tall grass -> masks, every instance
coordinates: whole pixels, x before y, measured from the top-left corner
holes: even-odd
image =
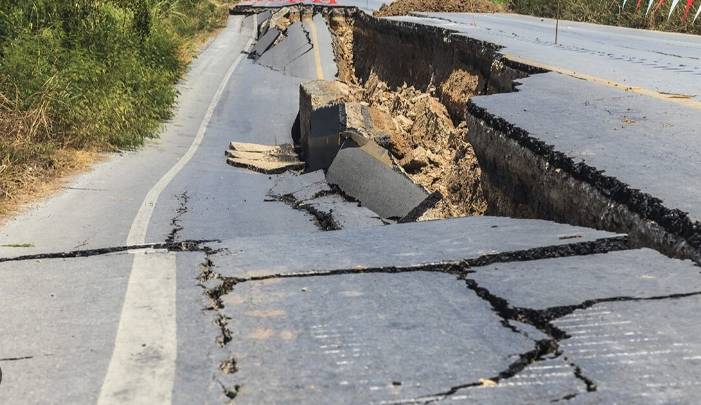
[[[641,0],[638,8],[638,0],[628,0],[624,9],[622,7],[622,0],[510,0],[510,8],[516,13],[533,15],[554,18],[559,15],[561,19],[637,28],[641,28],[675,32],[701,34],[701,19],[692,22],[695,11],[699,5],[699,1],[694,1],[694,6],[689,12],[688,18],[684,19],[686,1],[681,1],[669,19],[668,17],[671,1],[665,1],[662,8],[654,10],[659,0],[654,1],[653,10],[646,16],[648,0]]]
[[[176,97],[175,83],[184,70],[187,59],[186,49],[196,36],[221,26],[227,15],[226,7],[209,0],[0,0],[0,136],[0,200],[12,197],[16,188],[21,188],[27,171],[50,173],[56,164],[56,151],[70,149],[120,149],[137,147],[147,138],[155,136],[160,123],[169,117]]]

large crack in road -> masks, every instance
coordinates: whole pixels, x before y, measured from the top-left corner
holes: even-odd
[[[479,297],[490,303],[502,320],[502,324],[515,332],[528,337],[527,333],[522,332],[507,321],[514,320],[527,323],[546,333],[554,333],[537,322],[535,317],[527,318],[519,315],[522,311],[503,310],[511,307],[505,302],[498,306],[499,298],[489,295],[482,289],[477,288],[468,277],[474,268],[495,263],[540,260],[547,258],[570,257],[618,251],[628,249],[625,237],[614,237],[588,242],[571,243],[557,246],[549,246],[518,251],[483,255],[476,258],[447,263],[436,263],[406,267],[390,267],[342,269],[323,271],[290,272],[247,277],[227,277],[213,271],[216,252],[210,252],[201,266],[198,279],[209,304],[205,310],[215,311],[214,323],[220,332],[216,342],[220,347],[226,347],[232,340],[232,331],[229,324],[230,318],[220,311],[224,308],[223,297],[230,294],[236,295],[236,287],[244,283],[263,282],[270,280],[307,278],[363,274],[395,274],[417,272],[425,272],[449,274],[465,281],[470,289]],[[552,354],[559,356],[557,341],[565,335],[556,333],[556,337],[546,340],[537,340],[533,350],[522,354],[505,370],[488,379],[494,383],[514,377],[529,365]],[[485,381],[479,381],[454,386],[443,392],[405,401],[410,403],[415,402],[430,402],[448,397],[464,388],[483,385]],[[219,369],[228,377],[238,371],[238,362],[234,356],[220,362]],[[227,397],[232,398],[237,395],[242,386],[238,383],[225,384],[219,381]],[[575,369],[572,374],[584,382],[591,382],[579,370],[575,364],[571,366]],[[587,387],[593,387],[591,383],[587,383]]]

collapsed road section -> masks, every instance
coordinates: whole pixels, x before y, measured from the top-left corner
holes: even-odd
[[[632,93],[621,99],[616,89],[599,86],[507,58],[497,45],[470,37],[444,21],[423,17],[376,18],[355,9],[324,10],[331,30],[339,81],[346,88],[331,97],[318,99],[319,106],[307,106],[304,95],[299,99],[302,130],[310,126],[304,110],[314,110],[316,115],[339,115],[337,104],[348,110],[349,103],[360,103],[363,115],[380,127],[371,140],[386,149],[396,166],[415,183],[444,197],[419,215],[423,219],[486,214],[545,219],[627,233],[634,245],[651,247],[674,256],[701,260],[701,227],[698,221],[696,187],[685,186],[695,179],[697,152],[692,127],[680,123],[691,122],[691,110],[667,104]],[[341,142],[329,144],[323,133],[339,133],[339,128],[320,128],[311,140],[330,150],[320,162],[307,155],[307,167],[326,170]],[[554,110],[575,120],[566,124],[550,118]],[[305,133],[298,143],[303,156],[308,145]],[[562,100],[571,100],[570,109],[563,109]],[[605,138],[593,140],[590,130]],[[659,159],[667,153],[675,159]]]
[[[437,99],[444,105],[455,124],[466,123],[458,137],[477,158],[471,172],[479,176],[479,187],[454,187],[450,182],[445,198],[449,201],[457,195],[465,202],[468,189],[473,196],[483,192],[484,212],[496,215],[545,219],[631,234],[631,242],[637,246],[651,247],[674,256],[701,260],[701,232],[698,187],[690,186],[698,180],[698,143],[694,141],[693,108],[633,93],[623,94],[621,90],[547,71],[541,67],[513,60],[501,53],[500,46],[471,37],[469,32],[460,32],[457,25],[438,18],[418,17],[375,18],[359,11],[336,12],[336,21],[337,60],[346,66],[338,68],[341,76],[366,88],[371,95],[380,82],[398,94],[409,86]],[[399,96],[387,102],[375,102],[396,115],[403,100]],[[413,153],[422,154],[420,142],[413,141]],[[450,161],[464,168],[458,153]]]

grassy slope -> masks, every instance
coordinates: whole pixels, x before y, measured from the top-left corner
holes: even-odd
[[[211,32],[223,24],[228,13],[225,2],[210,0],[22,0],[0,0],[0,216],[11,211],[15,204],[43,191],[56,177],[81,168],[96,157],[96,151],[134,148],[157,133],[162,121],[169,117],[176,98],[175,83],[184,71],[194,43],[201,41],[203,34]]]

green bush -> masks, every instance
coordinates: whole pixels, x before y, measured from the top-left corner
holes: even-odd
[[[0,0],[0,93],[11,99],[20,110],[30,111],[41,102],[46,103],[46,114],[50,122],[50,132],[36,135],[32,142],[42,142],[62,147],[132,148],[142,143],[145,138],[154,136],[161,122],[169,117],[176,96],[175,83],[184,70],[182,47],[197,34],[218,26],[223,20],[222,9],[208,0],[157,1],[153,0],[118,0],[110,1],[88,0]]]
[[[689,18],[684,22],[683,16],[686,2],[680,2],[670,18],[668,18],[671,1],[665,2],[664,6],[655,12],[651,12],[646,16],[648,0],[641,1],[640,8],[637,7],[637,0],[628,0],[625,9],[621,9],[622,0],[510,0],[510,7],[516,13],[533,15],[543,17],[555,18],[559,15],[560,19],[629,27],[688,33],[701,34],[701,19],[697,20],[695,24],[691,22],[699,2],[695,2],[694,7],[690,12]],[[654,9],[659,1],[655,0]]]

